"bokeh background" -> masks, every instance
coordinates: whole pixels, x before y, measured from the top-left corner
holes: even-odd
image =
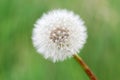
[[[62,62],[53,63],[49,60],[45,60],[42,56],[38,54],[32,44],[31,37],[32,33],[33,25],[38,18],[42,16],[43,13],[48,11],[52,9],[61,8],[63,8],[74,11],[75,13],[80,15],[83,20],[84,20],[88,30],[88,37],[89,35],[87,42],[79,55],[81,56],[93,71],[96,75],[98,78],[98,80],[120,80],[120,0],[0,0],[0,80],[89,80],[89,79],[84,72],[77,62],[72,58],[66,60]]]

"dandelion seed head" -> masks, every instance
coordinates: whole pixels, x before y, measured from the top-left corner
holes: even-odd
[[[51,11],[46,14],[45,14],[39,19],[37,21],[34,26],[36,26],[33,29],[33,33],[32,38],[34,47],[37,49],[38,53],[42,54],[45,58],[49,58],[50,59],[54,62],[58,61],[62,61],[68,57],[70,57],[75,54],[79,53],[86,41],[87,37],[86,26],[85,28],[83,20],[79,17],[79,16],[75,14],[71,11],[70,11],[63,9],[64,10],[58,9],[60,10],[55,10]]]

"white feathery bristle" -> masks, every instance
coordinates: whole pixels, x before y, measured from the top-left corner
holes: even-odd
[[[63,9],[64,10],[61,9],[57,10],[53,10],[49,12],[48,13],[43,15],[40,19],[38,19],[34,26],[36,26],[33,29],[33,33],[32,38],[34,47],[37,49],[38,53],[42,54],[46,59],[48,58],[52,60],[54,62],[58,61],[62,61],[68,57],[72,57],[71,56],[78,53],[82,48],[86,41],[87,37],[86,26],[85,28],[83,20],[79,17],[79,16],[75,14],[71,11],[70,11]]]

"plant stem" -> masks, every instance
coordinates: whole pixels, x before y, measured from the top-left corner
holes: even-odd
[[[76,60],[77,60],[84,70],[90,79],[91,80],[97,80],[97,78],[96,77],[87,65],[82,59],[81,57],[76,54],[73,55]]]

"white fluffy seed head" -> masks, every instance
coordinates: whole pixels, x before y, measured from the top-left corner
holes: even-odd
[[[71,56],[78,53],[82,48],[86,41],[87,36],[86,27],[85,28],[84,23],[79,16],[75,14],[71,11],[70,11],[63,9],[64,10],[58,9],[60,10],[55,10],[51,11],[46,14],[45,14],[39,19],[37,21],[34,26],[32,38],[34,47],[37,49],[38,53],[42,54],[45,58],[49,58],[50,59],[54,62],[58,61],[62,61],[68,57],[72,57]]]

